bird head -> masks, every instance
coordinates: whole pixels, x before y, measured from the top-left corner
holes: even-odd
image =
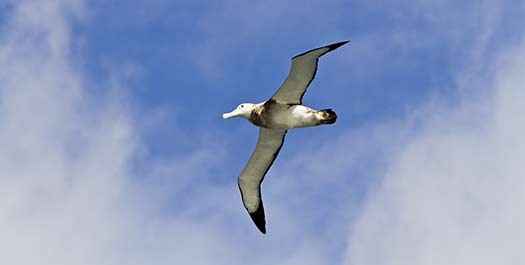
[[[241,117],[246,119],[250,119],[249,118],[253,109],[255,108],[256,104],[248,103],[242,103],[235,109],[231,112],[227,113],[225,113],[222,115],[223,119],[226,119],[234,117]]]

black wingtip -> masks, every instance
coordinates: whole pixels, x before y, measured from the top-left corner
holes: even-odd
[[[316,50],[321,49],[327,48],[329,49],[322,54],[320,56],[334,50],[347,43],[350,42],[349,39],[348,41],[344,41],[331,44],[317,48],[304,52],[293,57],[292,60],[296,58],[304,55]]]
[[[325,46],[326,47],[330,49],[330,51],[334,50],[340,47],[341,46],[346,44],[350,42],[349,39],[348,41],[344,41],[332,44]]]
[[[261,204],[255,212],[251,213],[249,213],[252,220],[259,230],[264,234],[266,234],[266,230],[265,225],[266,225],[265,218],[264,209],[261,202]]]

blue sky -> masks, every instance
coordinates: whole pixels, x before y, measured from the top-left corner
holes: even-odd
[[[8,253],[0,258],[2,264],[466,264],[517,264],[525,262],[520,246],[525,243],[523,210],[525,189],[522,164],[525,153],[523,114],[524,38],[522,26],[525,7],[520,1],[395,1],[281,1],[251,2],[228,0],[214,3],[197,1],[4,0],[0,2],[0,147],[0,247]],[[352,42],[321,58],[318,73],[302,103],[313,108],[333,108],[339,115],[336,125],[290,131],[278,160],[269,172],[263,186],[269,234],[263,236],[256,230],[241,204],[236,179],[256,144],[257,129],[244,120],[222,120],[221,115],[242,102],[261,102],[269,99],[287,75],[291,57],[310,49],[346,39]]]

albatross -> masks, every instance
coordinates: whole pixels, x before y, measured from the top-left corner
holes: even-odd
[[[302,98],[316,74],[319,58],[325,54],[338,48],[350,41],[344,41],[313,49],[291,58],[291,67],[287,77],[282,85],[270,99],[261,103],[242,103],[231,112],[222,114],[223,119],[238,117],[246,119],[256,126],[260,127],[258,140],[254,151],[238,178],[238,183],[243,204],[256,226],[262,233],[266,235],[266,224],[261,192],[261,183],[277,156],[283,144],[285,136],[290,129],[309,127],[335,123],[337,118],[336,113],[330,109],[316,110],[302,105]]]

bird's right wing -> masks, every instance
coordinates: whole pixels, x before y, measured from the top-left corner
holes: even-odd
[[[247,164],[241,173],[238,179],[238,183],[241,193],[243,203],[254,223],[263,234],[266,233],[264,211],[260,189],[260,187],[265,175],[273,163],[279,152],[283,144],[285,136],[287,131],[278,129],[269,129],[261,127],[257,144],[255,149]]]
[[[323,55],[340,47],[350,41],[343,41],[311,50],[293,57],[291,67],[287,78],[278,90],[271,98],[275,100],[279,103],[288,104],[301,104],[303,95],[314,78],[317,70],[318,63],[318,59]]]

